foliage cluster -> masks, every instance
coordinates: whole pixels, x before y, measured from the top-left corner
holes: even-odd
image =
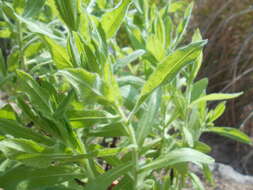
[[[213,132],[249,144],[250,140],[244,133],[232,128],[215,126],[213,122],[222,115],[225,109],[225,101],[221,102],[213,109],[208,109],[207,105],[209,101],[225,100],[237,97],[242,93],[226,94],[216,93],[206,95],[208,82],[206,78],[194,81],[202,63],[202,50],[207,41],[202,39],[200,32],[196,30],[191,41],[186,45],[182,45],[191,14],[193,5],[182,1],[159,1],[159,6],[152,1],[142,0],[107,1],[73,0],[5,0],[1,0],[1,36],[11,39],[11,51],[6,60],[1,54],[0,64],[1,68],[0,80],[1,90],[8,94],[8,100],[0,110],[0,186],[6,190],[91,190],[96,189],[105,190],[117,182],[113,189],[117,190],[140,190],[151,189],[155,190],[182,189],[186,184],[187,179],[191,181],[195,189],[204,189],[198,177],[190,171],[188,166],[190,162],[198,165],[211,183],[212,179],[208,165],[214,161],[207,153],[212,149],[199,140],[202,133]]]

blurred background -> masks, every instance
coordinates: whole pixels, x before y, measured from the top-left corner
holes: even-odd
[[[236,92],[243,91],[244,95],[237,99],[229,101],[227,105],[228,107],[226,112],[221,119],[217,122],[217,126],[230,126],[239,128],[248,134],[253,139],[253,0],[196,0],[194,14],[191,27],[195,28],[199,27],[204,38],[208,39],[209,43],[205,49],[203,66],[199,75],[200,78],[209,77],[209,92]],[[218,162],[222,162],[231,165],[241,172],[248,174],[253,174],[253,152],[252,148],[231,141],[217,136],[208,134],[202,138],[214,147],[212,154],[216,158]]]

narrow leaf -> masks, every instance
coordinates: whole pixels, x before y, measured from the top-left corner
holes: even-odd
[[[246,144],[252,144],[252,140],[244,133],[237,129],[228,127],[210,127],[212,128],[208,128],[204,131],[209,132],[217,133],[218,134],[229,138]]]
[[[104,29],[106,36],[108,39],[114,36],[119,28],[127,12],[129,5],[131,1],[132,0],[122,0],[120,4],[111,11],[107,12],[102,16],[101,23],[103,29]]]
[[[198,163],[202,163],[209,164],[214,162],[214,160],[210,157],[198,151],[188,148],[180,148],[182,149],[178,149],[171,152],[161,158],[159,158],[145,165],[140,168],[139,172],[143,172],[156,169],[165,168],[165,167],[172,166],[176,164],[188,162]]]
[[[145,98],[155,89],[161,85],[164,81],[169,82],[173,80],[173,79],[183,66],[193,61],[198,57],[201,52],[202,47],[206,44],[206,41],[201,41],[199,42],[193,43],[185,47],[179,49],[167,57],[158,65],[156,69],[149,78],[147,82],[144,85],[141,92],[141,96],[139,100],[139,104],[142,103]]]
[[[240,93],[227,94],[219,93],[215,93],[204,96],[201,97],[194,101],[190,104],[190,107],[196,104],[201,102],[214,101],[223,100],[232,99],[238,97],[243,94],[242,92]]]

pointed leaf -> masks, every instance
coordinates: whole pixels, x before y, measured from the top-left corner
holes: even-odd
[[[145,138],[149,135],[156,120],[158,115],[161,102],[161,97],[162,93],[161,89],[157,89],[151,96],[149,101],[148,104],[146,112],[145,110],[139,122],[137,130],[137,142],[140,147],[143,145]]]
[[[175,165],[176,164],[188,162],[198,163],[202,163],[209,164],[214,162],[214,160],[210,157],[209,156],[197,151],[193,149],[187,148],[183,148],[175,150],[174,150],[161,158],[159,158],[141,167],[139,172],[143,172],[151,170],[163,168]]]
[[[103,29],[104,29],[106,36],[108,39],[114,36],[119,28],[127,12],[129,5],[131,2],[131,0],[122,0],[120,4],[111,11],[107,12],[102,16],[101,23]]]
[[[194,43],[193,43],[183,48],[181,48],[177,50],[167,57],[157,66],[157,68],[152,74],[144,85],[142,89],[141,96],[138,104],[142,103],[145,98],[155,89],[161,85],[164,81],[169,82],[173,79],[183,66],[195,60],[199,55],[200,54],[203,47],[206,43],[206,41],[202,41]]]
[[[237,129],[228,127],[210,127],[212,128],[208,128],[204,131],[209,132],[211,132],[216,133],[220,135],[224,136],[237,141],[248,144],[252,144],[252,140],[244,133]]]
[[[96,179],[95,179],[90,182],[85,186],[84,190],[90,190],[94,189],[105,190],[111,185],[113,181],[122,176],[130,170],[133,165],[132,163],[125,163],[125,164],[118,166],[112,169],[100,176],[96,177]]]
[[[190,104],[190,107],[198,103],[210,101],[213,101],[224,100],[236,98],[243,94],[242,92],[238,93],[228,94],[219,93],[215,93],[204,96],[201,97],[194,101]]]

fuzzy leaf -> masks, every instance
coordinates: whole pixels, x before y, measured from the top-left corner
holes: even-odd
[[[252,144],[252,140],[244,133],[237,129],[228,127],[210,127],[212,128],[208,128],[204,131],[209,132],[217,133],[218,134],[229,138],[246,144]]]
[[[106,36],[108,39],[114,36],[118,30],[127,12],[129,5],[131,1],[132,0],[122,0],[120,4],[111,11],[107,12],[102,16],[101,23],[103,29],[104,29]]]

